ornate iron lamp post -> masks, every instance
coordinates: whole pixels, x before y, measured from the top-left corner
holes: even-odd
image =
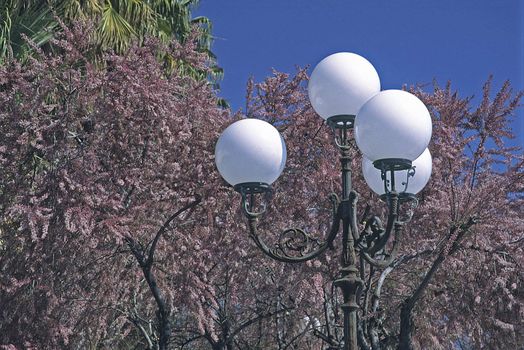
[[[341,197],[333,196],[333,222],[325,241],[319,242],[300,229],[287,229],[281,234],[285,237],[300,238],[305,244],[299,249],[283,243],[270,247],[258,233],[257,224],[266,206],[257,211],[254,204],[257,197],[271,191],[271,185],[283,171],[286,159],[285,142],[276,129],[266,122],[254,119],[246,119],[235,122],[224,131],[216,145],[216,164],[221,175],[240,193],[242,209],[248,220],[250,235],[258,247],[267,255],[276,260],[289,263],[298,263],[313,259],[330,247],[341,230],[342,247],[340,277],[333,282],[342,290],[344,302],[341,307],[344,315],[344,337],[343,350],[358,350],[357,325],[358,297],[363,285],[357,265],[357,256],[376,267],[386,267],[395,259],[401,237],[402,220],[399,215],[399,203],[410,201],[416,205],[416,194],[426,185],[431,172],[431,156],[427,148],[431,135],[431,119],[428,110],[418,98],[407,92],[399,90],[380,91],[379,77],[373,66],[361,56],[351,53],[338,53],[327,57],[315,67],[308,86],[309,98],[316,112],[325,119],[334,132],[336,145],[340,152],[342,186]],[[357,222],[357,193],[352,189],[349,148],[351,133],[363,155],[363,174],[367,183],[388,205],[388,215],[385,228],[377,218],[368,221],[361,232]],[[387,244],[392,239],[391,251],[377,256],[377,252],[384,252]],[[364,231],[370,234],[364,238]]]

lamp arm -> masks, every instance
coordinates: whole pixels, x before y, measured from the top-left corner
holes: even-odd
[[[333,194],[331,197],[333,204],[333,220],[331,228],[325,241],[320,242],[318,239],[314,238],[302,229],[294,228],[287,229],[282,232],[279,237],[279,241],[274,247],[270,247],[262,238],[259,233],[257,225],[260,214],[250,215],[248,211],[244,211],[248,219],[249,234],[259,249],[268,256],[278,261],[289,263],[295,263],[304,262],[315,258],[320,255],[328,248],[332,248],[334,240],[339,230],[341,218],[340,213],[340,207],[337,196]]]
[[[399,224],[398,219],[398,194],[395,192],[390,192],[388,196],[389,207],[388,216],[385,233],[378,238],[377,242],[368,250],[363,251],[369,254],[369,256],[373,256],[379,251],[383,249],[386,245],[388,241],[395,226]]]
[[[386,259],[380,260],[373,258],[371,254],[365,251],[361,251],[361,256],[371,265],[380,268],[384,268],[390,266],[396,258],[398,254],[400,243],[402,239],[402,224],[399,222],[395,222],[394,227],[395,234],[393,244],[392,250],[391,251]]]

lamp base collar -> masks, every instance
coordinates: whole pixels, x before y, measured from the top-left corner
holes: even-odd
[[[246,183],[241,183],[234,185],[234,190],[242,194],[250,194],[267,193],[272,191],[271,187],[269,184],[261,182],[244,182]]]

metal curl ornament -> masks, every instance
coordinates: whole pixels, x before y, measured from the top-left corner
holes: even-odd
[[[303,256],[307,254],[307,252],[316,250],[321,244],[318,239],[313,237],[304,231],[300,229],[296,228],[292,228],[286,230],[282,232],[276,245],[276,249],[286,255],[290,252],[295,253],[299,257]]]
[[[415,176],[416,170],[416,166],[412,166],[407,172],[406,175],[406,179],[405,181],[401,183],[404,187],[403,191],[400,192],[404,193],[407,192],[408,187],[410,178]]]
[[[339,149],[348,149],[352,146],[351,144],[351,140],[349,137],[348,131],[353,128],[356,115],[338,115],[328,118],[326,121],[328,125],[332,130],[334,137],[335,143]]]
[[[273,246],[268,245],[259,234],[258,229],[258,218],[261,214],[258,213],[254,214],[248,211],[243,210],[248,219],[249,228],[251,237],[257,246],[261,249],[263,253],[272,258],[279,261],[291,263],[295,263],[307,261],[317,257],[329,248],[333,248],[333,242],[339,230],[340,222],[339,210],[341,205],[336,194],[331,194],[330,198],[333,207],[332,212],[332,226],[325,240],[321,240],[298,228],[290,228],[285,230],[280,233],[277,243]]]

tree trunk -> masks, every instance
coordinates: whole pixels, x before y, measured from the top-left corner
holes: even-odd
[[[399,337],[398,350],[413,350],[412,339],[413,332],[414,328],[414,322],[413,315],[412,311],[413,307],[409,298],[401,307],[400,323],[400,333]]]

